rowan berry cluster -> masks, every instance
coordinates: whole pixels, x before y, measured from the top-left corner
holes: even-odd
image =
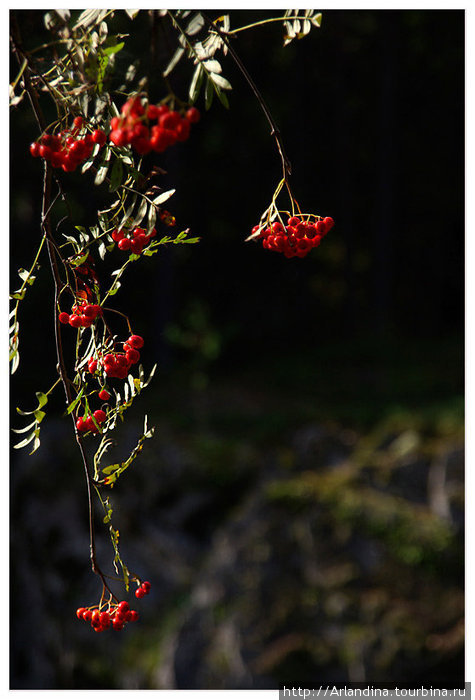
[[[327,234],[334,224],[332,217],[319,218],[312,223],[310,220],[304,221],[297,216],[293,216],[288,219],[286,227],[279,221],[275,221],[270,226],[264,227],[258,237],[262,239],[263,248],[281,252],[288,258],[296,256],[301,258],[306,256],[312,248],[318,247],[323,237]],[[256,226],[252,229],[252,233],[259,231],[260,226]]]
[[[90,304],[87,302],[76,302],[73,306],[70,315],[66,312],[60,312],[58,318],[61,323],[66,325],[68,324],[75,328],[84,327],[90,327],[102,312],[101,306],[97,304]]]
[[[78,608],[76,612],[77,618],[90,623],[95,632],[102,632],[110,627],[117,631],[122,630],[128,622],[134,622],[138,620],[139,616],[138,612],[131,609],[127,601],[120,601],[122,602],[109,604],[102,609],[96,606],[88,608],[82,607]]]
[[[138,588],[136,589],[135,594],[136,598],[140,599],[142,598],[149,593],[151,589],[151,585],[149,581],[144,581],[144,582],[140,584]]]
[[[131,335],[128,339],[122,346],[123,352],[109,352],[104,355],[93,356],[88,359],[88,369],[91,374],[95,374],[101,366],[108,377],[113,378],[125,379],[131,366],[139,361],[140,357],[139,349],[144,346],[144,341],[142,337],[137,335]]]
[[[104,131],[96,128],[92,133],[86,133],[85,126],[85,120],[80,116],[74,117],[72,128],[63,130],[56,134],[45,134],[37,141],[30,144],[30,152],[33,157],[41,157],[48,161],[54,168],[61,168],[66,172],[72,172],[83,162],[89,158],[95,145],[103,146],[107,142],[107,137]]]
[[[76,427],[79,432],[91,432],[96,433],[100,432],[100,425],[106,420],[107,416],[105,412],[101,409],[97,409],[92,415],[77,418],[76,423]]]
[[[157,233],[155,228],[153,228],[149,235],[144,228],[136,227],[128,232],[121,229],[115,229],[111,234],[112,239],[117,243],[119,249],[123,251],[129,251],[134,254],[139,255],[141,254],[143,249]]]
[[[190,134],[191,124],[198,122],[201,114],[197,108],[191,107],[183,114],[175,110],[171,110],[167,104],[156,105],[150,104],[144,105],[138,95],[126,101],[122,107],[120,116],[113,117],[110,122],[110,129],[109,140],[117,146],[125,146],[130,144],[139,155],[146,155],[152,151],[162,152],[177,142],[182,142],[187,140]]]

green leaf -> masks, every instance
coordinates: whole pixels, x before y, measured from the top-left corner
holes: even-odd
[[[322,17],[322,13],[316,13],[311,19],[312,24],[317,27],[320,27],[321,25]]]
[[[13,446],[15,450],[16,449],[20,449],[24,447],[34,440],[36,436],[35,431],[32,432],[32,433],[19,443]]]
[[[42,421],[46,414],[44,411],[37,409],[34,413],[34,415],[38,424]]]
[[[105,474],[108,475],[120,468],[120,464],[114,464],[103,468],[101,471]]]
[[[213,84],[209,77],[207,79],[205,90],[205,109],[208,110],[210,109],[213,100],[214,94],[214,89]]]
[[[116,158],[111,170],[110,177],[109,191],[112,192],[118,189],[122,182],[123,170],[122,162],[120,158]]]
[[[194,103],[199,95],[201,88],[204,76],[204,71],[201,64],[198,64],[195,70],[190,84],[189,93],[189,98],[192,103]]]
[[[153,203],[158,206],[158,205],[163,203],[166,201],[175,193],[176,189],[172,189],[167,191],[160,194],[160,195],[153,199]]]
[[[110,162],[111,154],[112,152],[110,148],[106,148],[102,159],[100,167],[99,167],[95,177],[94,184],[98,186],[103,183],[107,175],[108,170]]]
[[[76,407],[81,399],[84,392],[84,386],[83,386],[76,397],[70,404],[67,409],[66,412],[67,415],[71,414],[72,412]]]
[[[222,89],[226,90],[230,90],[233,88],[232,87],[228,80],[221,75],[217,73],[210,73],[210,78],[216,85]]]
[[[218,74],[222,72],[222,68],[220,62],[215,59],[211,59],[209,60],[203,61],[203,65],[206,70],[212,73],[216,73]]]
[[[115,45],[111,46],[110,46],[102,50],[102,51],[105,56],[109,56],[117,53],[122,50],[125,44],[124,42],[121,42]]]
[[[229,109],[229,102],[227,96],[220,88],[216,88],[216,93],[220,101],[226,109]]]
[[[48,402],[48,398],[47,395],[42,392],[36,392],[36,396],[38,400],[39,404],[38,403],[38,408],[42,408]]]
[[[164,78],[171,73],[174,68],[180,60],[186,50],[180,46],[176,51],[163,73]]]
[[[147,233],[150,234],[153,229],[156,222],[157,214],[157,210],[156,206],[152,205],[149,206],[148,214],[148,218]]]
[[[187,26],[185,30],[185,33],[190,36],[197,34],[201,30],[204,25],[204,19],[200,13],[197,13],[192,19]]]
[[[19,434],[27,432],[27,431],[32,429],[36,424],[36,418],[33,422],[22,428],[18,429],[16,429],[12,428],[12,432],[18,433]]]
[[[22,268],[21,267],[18,271],[19,276],[22,280],[30,285],[31,285],[35,282],[36,277],[30,274],[30,272]]]

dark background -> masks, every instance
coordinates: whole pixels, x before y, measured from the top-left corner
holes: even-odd
[[[168,171],[159,185],[178,189],[167,205],[183,228],[202,238],[197,246],[173,246],[133,267],[115,301],[147,341],[142,355],[146,368],[158,361],[157,375],[118,434],[117,460],[136,442],[145,411],[158,431],[130,472],[114,491],[124,559],[153,583],[152,595],[140,605],[141,620],[121,634],[94,635],[74,618],[75,608],[97,599],[98,586],[88,570],[86,501],[79,457],[74,450],[59,391],[42,426],[42,448],[32,456],[14,451],[11,463],[11,688],[259,688],[350,681],[456,685],[463,681],[463,391],[464,272],[464,12],[443,10],[323,11],[322,27],[283,49],[279,23],[239,34],[234,45],[266,100],[280,128],[293,169],[292,189],[303,210],[334,218],[336,225],[320,247],[304,259],[289,259],[244,240],[268,204],[281,175],[278,154],[260,107],[229,57],[221,62],[233,88],[228,112],[216,101],[197,124],[189,141],[149,160]],[[38,134],[26,100],[13,110],[10,123],[11,287],[16,289],[18,267],[29,267],[39,235],[42,166],[29,157],[28,145]],[[55,366],[51,319],[52,285],[44,258],[40,276],[21,307],[20,367],[11,382],[12,427],[21,427],[14,407],[33,408],[34,391],[45,391],[54,380]],[[157,102],[165,95],[158,66],[166,65],[168,39],[144,12],[133,23],[118,12],[116,28],[131,35],[117,62],[118,72],[136,58],[150,78],[150,98]],[[73,173],[61,178],[77,218],[61,226],[91,225],[108,194],[93,186],[92,177]],[[28,48],[42,42],[41,12],[17,12]],[[231,27],[240,26],[280,12],[231,10]],[[190,73],[184,64],[171,76],[175,91],[185,97]],[[104,539],[103,560],[111,558]]]

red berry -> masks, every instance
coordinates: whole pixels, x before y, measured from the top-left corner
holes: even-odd
[[[141,585],[142,588],[145,592],[147,594],[150,592],[151,588],[151,583],[148,581],[144,581]]]
[[[323,220],[324,225],[325,223],[326,228],[326,232],[328,232],[334,225],[334,221],[332,217],[325,217]]]
[[[118,631],[122,630],[124,625],[122,620],[120,619],[114,618],[112,622],[113,629]]]
[[[148,105],[146,112],[146,115],[149,120],[156,120],[159,116],[159,114],[158,107],[154,105]]]
[[[84,422],[87,431],[96,432],[98,432],[98,428],[96,426],[92,417],[88,416],[86,420]]]
[[[74,314],[72,315],[71,315],[69,319],[69,323],[72,327],[79,328],[82,324],[81,317],[78,315]]]
[[[140,240],[134,239],[135,240],[131,241],[130,248],[131,252],[136,255],[140,255],[143,249],[143,244]]]
[[[35,158],[40,156],[40,144],[37,142],[33,142],[30,146],[30,154]]]
[[[142,587],[139,587],[135,592],[135,594],[136,598],[140,599],[144,597],[146,594],[146,593]]]
[[[86,609],[83,614],[83,616],[82,616],[85,621],[91,621],[92,617],[92,611],[87,609]]]
[[[64,324],[68,324],[69,322],[70,317],[68,313],[64,312],[61,312],[58,317],[60,323]]]
[[[173,110],[161,115],[159,121],[159,126],[163,128],[172,130],[177,127],[181,120],[181,116],[177,111]]]
[[[115,229],[111,234],[112,239],[116,242],[120,242],[124,237],[124,234],[122,230]]]
[[[201,117],[199,110],[195,107],[190,107],[187,111],[186,113],[186,117],[190,123],[197,123],[200,119],[200,115]]]
[[[80,116],[78,116],[74,118],[73,123],[73,127],[76,129],[81,129],[84,123],[84,119]]]
[[[128,141],[128,135],[126,130],[120,129],[114,129],[109,136],[109,140],[113,143],[118,146],[123,146],[127,145]]]
[[[177,141],[182,142],[189,138],[190,130],[190,123],[187,119],[182,119],[180,123],[176,127],[175,129]]]
[[[81,417],[77,419],[76,423],[76,427],[78,431],[83,432],[87,430],[87,428],[83,419]]]
[[[47,160],[51,158],[53,152],[51,148],[45,144],[41,144],[39,148],[39,155]]]
[[[128,339],[127,341],[128,345],[135,349],[139,349],[143,347],[144,343],[144,341],[142,337],[138,335],[131,335]]]
[[[100,614],[98,610],[94,610],[92,614],[92,618],[91,621],[93,625],[100,625]]]
[[[99,398],[103,401],[107,401],[110,399],[110,395],[109,392],[104,389],[102,389],[98,394]]]
[[[104,131],[100,129],[96,129],[92,134],[92,139],[95,144],[99,144],[100,146],[104,145],[107,139],[107,137]]]
[[[96,360],[90,360],[88,363],[88,368],[90,373],[93,374],[97,371],[98,364]]]
[[[106,419],[106,413],[101,409],[97,409],[99,410],[94,411],[93,415],[96,420],[97,423],[99,424],[103,423]]]
[[[127,601],[121,601],[118,606],[117,610],[122,614],[125,614],[130,608],[130,607]]]
[[[132,622],[136,621],[139,619],[139,615],[138,612],[134,610],[130,610],[127,615],[127,619]]]
[[[140,358],[140,354],[136,349],[132,348],[126,351],[126,355],[127,361],[133,364],[137,363]]]
[[[105,612],[100,613],[100,618],[99,616],[101,626],[104,628],[108,628],[110,625],[110,617],[108,612],[104,611]]]
[[[292,227],[296,226],[300,223],[300,219],[297,217],[293,216],[288,219],[287,225]]]
[[[128,250],[131,248],[131,244],[132,244],[131,240],[127,238],[122,238],[118,243],[118,248],[121,250]]]
[[[327,229],[326,228],[326,224],[322,221],[318,221],[315,225],[316,232],[322,235],[325,235]]]
[[[84,612],[86,612],[86,608],[82,607],[81,607],[77,609],[76,614],[78,619],[82,619],[83,617]]]

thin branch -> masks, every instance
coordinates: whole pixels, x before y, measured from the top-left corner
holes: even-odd
[[[262,109],[271,128],[271,135],[275,138],[282,164],[284,178],[286,182],[291,173],[291,164],[285,152],[283,141],[280,131],[262,95],[256,85],[240,58],[229,41],[227,36],[204,12],[200,12],[207,23],[221,38],[226,45],[231,56],[255,95]]]
[[[54,303],[55,339],[58,373],[62,382],[68,406],[73,401],[70,387],[71,381],[68,376],[62,346],[60,325],[58,317],[58,306],[59,292],[63,285],[59,271],[56,249],[51,229],[51,210],[56,198],[52,201],[51,192],[52,169],[50,164],[45,160],[41,218],[41,226],[46,243],[54,285]],[[109,590],[102,572],[97,563],[94,530],[94,515],[91,488],[92,479],[89,472],[88,462],[83,445],[75,424],[76,412],[72,412],[72,416],[76,441],[80,450],[87,484],[91,563],[93,572],[100,576],[104,586]],[[30,64],[24,70],[24,85],[30,101],[36,120],[41,131],[45,131],[45,122],[36,91],[33,86],[30,77]],[[28,61],[28,57],[21,47],[21,40],[15,16],[12,16],[12,34],[11,39],[14,52],[21,64],[21,59]]]

